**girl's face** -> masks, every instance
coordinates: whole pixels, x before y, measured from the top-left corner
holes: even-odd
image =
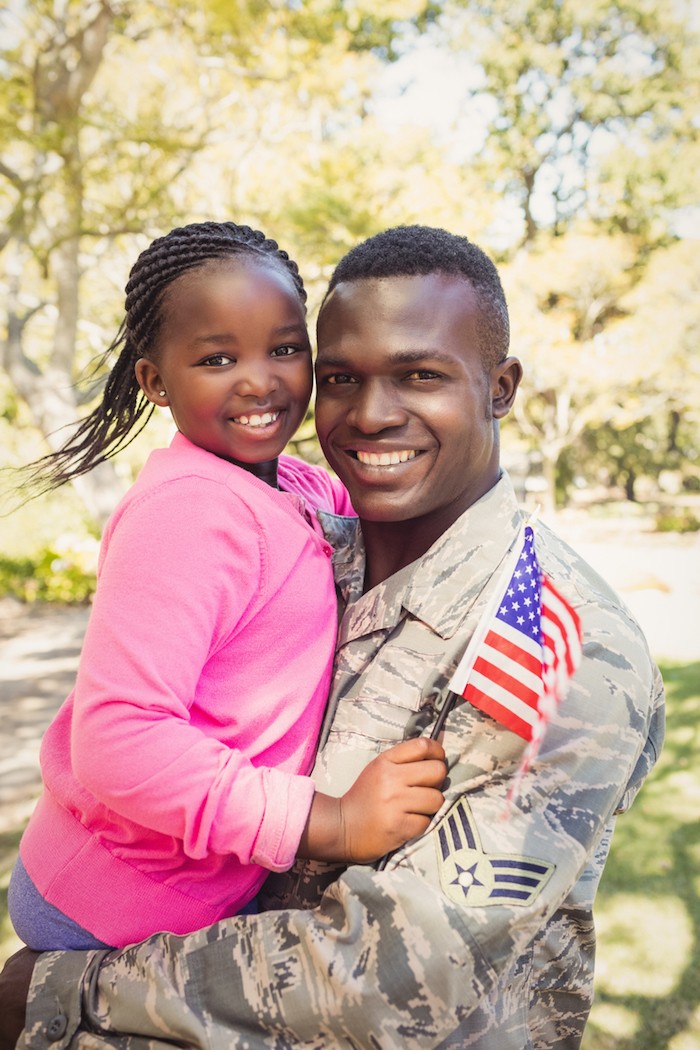
[[[264,473],[263,464],[275,461],[304,418],[312,388],[311,350],[302,306],[291,277],[273,265],[240,258],[209,263],[176,279],[167,289],[160,310],[162,323],[153,360],[142,358],[137,362],[135,375],[150,401],[169,406],[178,429],[194,444],[255,473]]]

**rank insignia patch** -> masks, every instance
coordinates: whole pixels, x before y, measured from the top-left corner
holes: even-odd
[[[527,905],[533,901],[545,885],[554,870],[554,865],[534,858],[503,854],[488,854],[484,852],[467,801],[462,797],[443,819],[437,829],[437,845],[441,884],[446,895],[456,903],[477,907],[498,904]]]

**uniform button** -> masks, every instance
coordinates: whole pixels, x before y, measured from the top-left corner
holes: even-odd
[[[54,1042],[60,1040],[66,1033],[68,1025],[67,1017],[63,1014],[58,1014],[49,1021],[46,1028],[46,1034],[49,1041]]]
[[[333,548],[329,545],[325,545],[323,549],[325,554],[328,556],[331,556],[333,552]]]

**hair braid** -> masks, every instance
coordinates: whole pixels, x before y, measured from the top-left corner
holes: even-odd
[[[142,392],[135,375],[134,365],[140,357],[153,355],[163,320],[161,309],[166,289],[182,274],[202,266],[211,260],[246,255],[283,267],[291,277],[303,307],[306,302],[306,291],[297,265],[277,243],[258,230],[231,222],[220,223],[208,221],[179,227],[156,239],[140,254],[130,272],[126,286],[125,317],[115,340],[97,362],[95,371],[106,365],[116,351],[121,351],[107,378],[100,404],[77,427],[62,447],[21,469],[21,487],[29,498],[58,487],[115,455],[132,441],[148,422],[154,408]]]

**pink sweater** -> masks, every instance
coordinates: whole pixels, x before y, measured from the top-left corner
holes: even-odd
[[[45,735],[41,756],[45,790],[20,845],[26,870],[46,899],[104,942],[120,947],[163,929],[183,934],[233,914],[256,893],[269,870],[284,870],[292,864],[315,790],[309,776],[330,680],[337,621],[329,544],[300,512],[305,506],[352,514],[346,491],[324,471],[283,455],[279,463],[280,493],[245,471],[197,447],[177,433],[170,448],[155,451],[106,526],[100,557],[99,580],[75,687]]]

